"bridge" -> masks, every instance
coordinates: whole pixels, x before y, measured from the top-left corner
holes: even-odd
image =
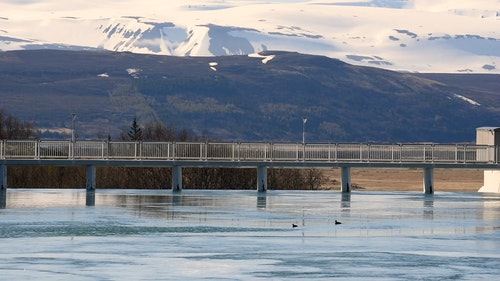
[[[0,182],[2,190],[7,188],[8,166],[31,165],[60,166],[85,166],[87,170],[86,189],[91,191],[96,189],[96,167],[112,166],[131,167],[172,167],[172,191],[182,191],[182,167],[226,167],[257,168],[257,191],[267,191],[267,168],[332,168],[336,167],[341,169],[341,192],[351,192],[351,168],[423,168],[423,193],[434,194],[433,168],[459,168],[494,170],[500,169],[500,150],[498,145],[414,143],[387,144],[379,143],[275,143],[247,142],[133,142],[90,140],[73,141],[59,140],[0,140]]]

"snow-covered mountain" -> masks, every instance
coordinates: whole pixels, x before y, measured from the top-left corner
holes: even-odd
[[[500,0],[339,0],[289,1],[213,0],[209,1],[193,0],[166,1],[162,0],[1,0],[0,5],[0,51],[45,48],[72,49],[102,49],[140,53],[182,56],[215,56],[254,53],[265,50],[281,50],[324,55],[354,64],[379,67],[394,70],[418,72],[455,72],[500,73]]]

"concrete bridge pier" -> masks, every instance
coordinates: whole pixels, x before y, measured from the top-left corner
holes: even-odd
[[[93,165],[89,165],[87,166],[86,177],[86,190],[89,191],[95,191],[96,185],[96,167]]]
[[[87,190],[86,195],[86,206],[95,206],[95,190]]]
[[[433,168],[425,167],[427,168],[424,168],[423,187],[423,190],[425,194],[433,194],[434,192],[434,185]]]
[[[180,166],[173,166],[172,169],[172,191],[177,192],[181,191],[182,189],[182,167]]]
[[[352,192],[351,191],[351,168],[349,167],[341,167],[341,192],[346,193]]]
[[[267,167],[265,166],[261,166],[257,167],[257,191],[259,192],[263,192],[267,191]]]
[[[0,192],[0,209],[5,209],[7,205],[6,203],[7,201],[7,193],[6,189],[1,189]]]
[[[0,165],[0,190],[5,190],[7,187],[7,166],[5,165]]]

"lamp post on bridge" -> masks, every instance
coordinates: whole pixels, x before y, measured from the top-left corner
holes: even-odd
[[[75,120],[77,115],[75,114],[77,113],[72,113],[72,135],[71,142],[74,143],[75,141]]]
[[[306,145],[305,138],[305,128],[307,121],[307,117],[302,117],[303,124],[302,128],[303,127],[302,133],[302,137],[303,153],[303,162],[305,159],[305,143]]]
[[[307,117],[304,117],[302,118],[303,122],[302,139],[302,144],[305,145],[305,126],[307,121]]]
[[[71,132],[72,136],[71,136],[72,154],[72,158],[74,158],[75,146],[75,127],[76,113],[72,113],[72,127]]]

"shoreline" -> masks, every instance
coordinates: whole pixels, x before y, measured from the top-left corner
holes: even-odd
[[[351,168],[351,191],[414,191],[423,192],[423,169],[415,168]],[[434,171],[434,192],[444,191],[455,192],[476,192],[483,186],[484,176],[484,170],[480,169],[448,169],[436,168]],[[341,168],[320,169],[324,180],[316,190],[327,190],[340,191],[341,172]],[[14,189],[85,189],[85,187],[15,187],[9,187],[3,190]],[[131,188],[129,189],[160,190],[168,190],[172,188],[163,186],[162,188]],[[130,188],[102,187],[97,186],[97,189],[128,189]],[[282,188],[276,189],[270,187],[269,190],[288,190]],[[310,190],[308,189],[289,189],[292,190]],[[220,190],[230,190],[234,188],[228,188]]]
[[[352,168],[351,171],[352,190],[363,191],[422,191],[423,169],[397,168]],[[436,192],[443,191],[458,192],[456,191],[469,192],[476,192],[483,186],[484,176],[484,170],[480,169],[434,169],[434,189]],[[336,168],[337,169],[325,170],[323,172],[327,182],[322,185],[320,189],[340,189],[340,169]]]

